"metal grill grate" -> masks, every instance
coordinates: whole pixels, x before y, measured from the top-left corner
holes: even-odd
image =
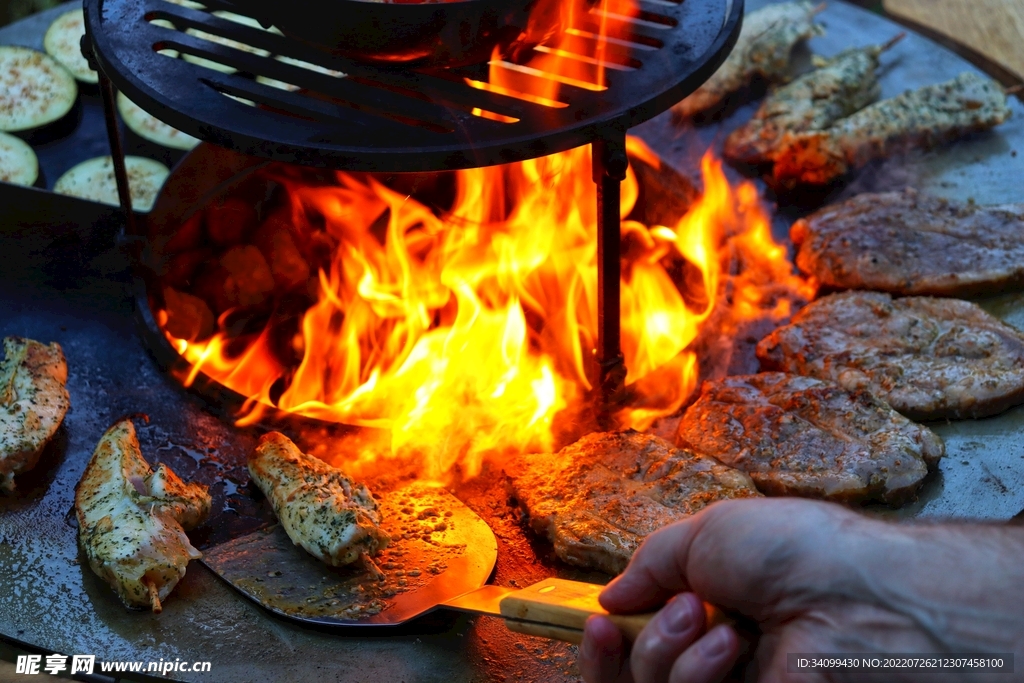
[[[239,14],[238,7],[219,0],[208,1],[202,10],[162,0],[86,0],[86,21],[99,64],[114,85],[146,110],[187,133],[235,151],[311,166],[387,172],[464,168],[516,161],[579,146],[606,136],[606,130],[623,131],[663,111],[707,79],[734,43],[743,9],[740,0],[641,0],[642,11],[633,20],[593,11],[567,32],[560,48],[578,54],[591,53],[600,22],[612,26],[604,89],[586,78],[562,80],[557,102],[521,96],[488,85],[489,63],[454,69],[415,70],[373,66],[328,54],[280,34],[225,18],[223,11]],[[496,68],[514,71],[517,80],[543,80],[551,77],[532,68],[501,62]],[[175,55],[212,61],[235,71],[228,74]],[[213,35],[259,51],[255,53],[209,40]],[[595,67],[584,58],[572,57],[585,69]],[[535,50],[552,53],[552,46],[542,45]]]

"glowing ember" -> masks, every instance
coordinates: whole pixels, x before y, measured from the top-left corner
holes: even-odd
[[[484,459],[512,452],[550,449],[583,425],[591,387],[596,326],[596,216],[589,147],[526,162],[455,172],[455,199],[448,211],[435,210],[366,176],[338,174],[334,186],[316,186],[282,170],[272,178],[287,189],[288,207],[265,218],[259,230],[222,245],[192,280],[191,294],[168,287],[159,319],[171,341],[191,365],[190,382],[199,371],[252,399],[241,423],[254,422],[268,406],[328,421],[390,429],[390,446],[372,457],[418,457],[425,477],[441,479],[456,466],[468,477],[478,472]],[[704,195],[675,226],[647,226],[631,220],[623,222],[622,337],[630,402],[617,416],[622,426],[645,429],[656,419],[678,411],[700,380],[696,343],[712,317],[718,334],[752,320],[779,320],[814,292],[791,272],[785,248],[771,240],[769,220],[751,184],[730,187],[717,160],[703,159]],[[623,184],[621,216],[630,215],[639,194],[633,170]],[[638,140],[629,139],[630,157],[658,165],[658,158]],[[203,302],[219,313],[216,332],[180,322],[213,319]],[[305,298],[313,303],[287,315],[288,302]],[[207,210],[206,233],[214,235],[220,222]],[[212,268],[219,274],[215,290],[208,285]]]

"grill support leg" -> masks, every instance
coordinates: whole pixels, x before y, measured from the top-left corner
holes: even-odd
[[[620,339],[620,207],[621,181],[625,178],[628,165],[624,131],[611,131],[592,144],[593,178],[597,188],[598,243],[597,247],[598,269],[598,295],[597,306],[598,340],[596,354],[598,373],[598,420],[602,428],[610,427],[611,417],[617,403],[621,401],[626,374]]]
[[[115,179],[118,191],[120,205],[125,216],[127,234],[133,236],[138,235],[135,215],[132,207],[123,146],[118,125],[114,89],[111,81],[107,78],[95,57],[88,32],[82,37],[80,48],[90,67],[98,73],[99,87],[103,103],[104,115],[110,148]]]

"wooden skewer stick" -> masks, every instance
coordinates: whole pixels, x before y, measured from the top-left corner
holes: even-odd
[[[162,612],[162,605],[159,596],[159,591],[154,581],[144,580],[143,582],[148,588],[152,612],[157,614]]]
[[[366,551],[360,553],[359,558],[364,567],[373,578],[378,581],[384,581],[386,577],[384,573]]]

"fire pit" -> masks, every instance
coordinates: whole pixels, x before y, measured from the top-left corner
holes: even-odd
[[[20,594],[0,594],[0,624],[5,635],[26,645],[67,653],[97,652],[111,658],[214,660],[213,673],[180,677],[198,680],[249,680],[255,667],[268,678],[313,677],[355,680],[378,677],[432,680],[576,680],[575,653],[565,646],[509,635],[498,622],[435,617],[391,638],[324,635],[273,619],[246,603],[201,567],[193,567],[160,617],[127,613],[107,598],[106,588],[76,562],[74,530],[64,523],[72,488],[102,428],[120,414],[142,410],[152,414],[152,426],[140,428],[144,448],[188,477],[214,486],[215,515],[202,545],[215,544],[248,525],[266,522],[244,488],[243,460],[253,441],[253,433],[213,418],[152,364],[134,335],[128,310],[130,287],[96,272],[113,258],[105,247],[95,247],[75,230],[58,230],[44,252],[27,244],[4,255],[4,271],[16,286],[3,288],[2,302],[13,314],[3,322],[5,332],[57,339],[68,352],[74,408],[69,416],[67,448],[45,462],[41,477],[0,516],[2,585],[24,587]],[[993,420],[937,427],[950,446],[950,458],[917,505],[898,514],[1009,517],[1019,509],[1019,411]],[[526,585],[554,573],[569,578],[600,580],[604,577],[575,570],[555,562],[548,547],[526,536],[501,494],[499,474],[485,465],[479,476],[460,485],[458,495],[489,523],[500,541],[495,583]],[[165,216],[169,234],[187,222],[189,211],[202,211],[213,199],[229,195],[271,168],[253,169],[253,159],[203,149],[178,170],[204,180],[192,184],[178,180],[169,185],[154,217]],[[680,168],[692,164],[722,128],[699,129],[681,138],[663,118],[639,129],[644,138]],[[890,33],[893,27],[838,2],[827,17],[836,43],[871,41],[862,32]],[[952,162],[944,155],[927,163],[924,184],[954,192],[998,191],[998,185],[982,186],[981,177],[998,178],[1007,168],[984,163],[982,175],[964,179],[952,171],[944,175],[933,169]],[[964,65],[922,40],[908,47],[927,67],[958,70]],[[181,357],[158,323],[159,305],[150,309],[148,292],[142,299],[161,347]],[[980,144],[957,154],[997,156]],[[40,575],[53,578],[53,586],[32,588]],[[885,86],[895,91],[907,84],[891,79]],[[1015,128],[1003,134],[1014,141],[1021,131]],[[1013,301],[996,302],[1012,313]]]

